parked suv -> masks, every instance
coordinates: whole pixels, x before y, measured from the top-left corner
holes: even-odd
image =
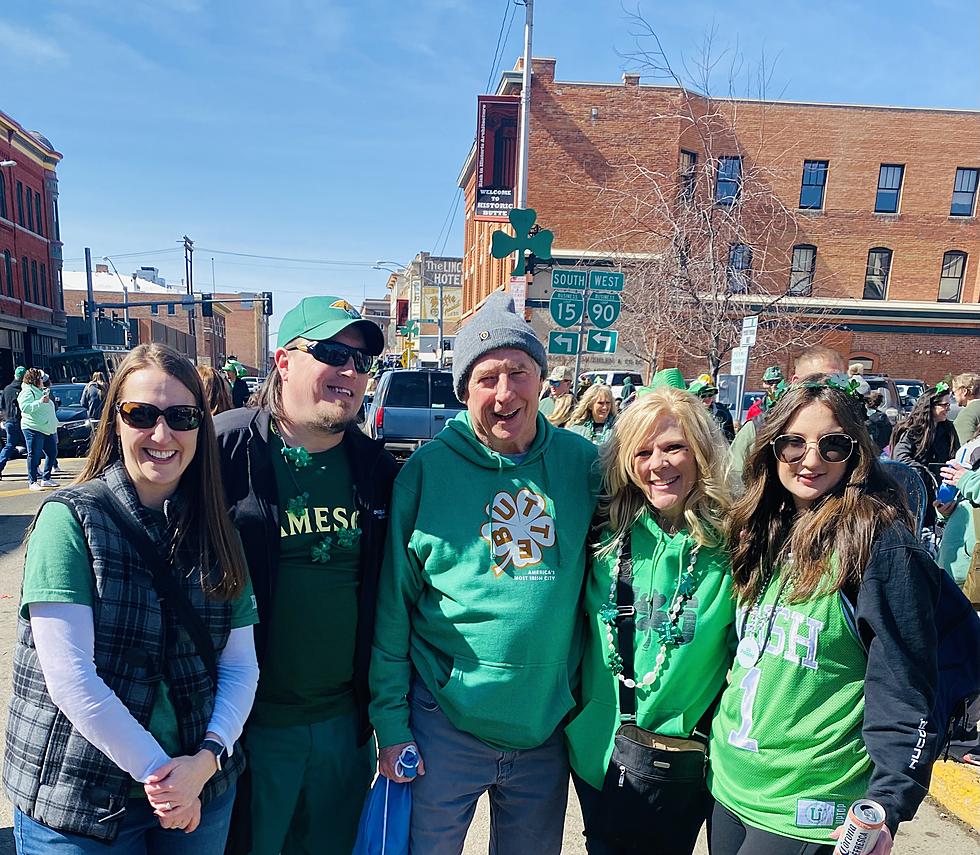
[[[612,370],[608,371],[588,371],[579,375],[579,384],[588,377],[592,384],[600,383],[611,387],[614,398],[618,400],[621,398],[623,383],[626,377],[630,377],[635,388],[642,386],[644,381],[641,374],[633,371],[619,370]]]
[[[439,370],[417,369],[395,369],[384,373],[379,381],[363,428],[371,438],[382,439],[386,449],[400,459],[406,458],[417,448],[434,437],[456,413],[465,408],[455,395],[451,372]]]

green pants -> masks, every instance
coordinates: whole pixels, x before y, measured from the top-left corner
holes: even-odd
[[[356,715],[349,714],[311,725],[280,727],[251,725],[246,729],[245,748],[252,777],[252,855],[350,855],[355,841],[360,814],[375,772],[376,756],[374,739],[359,748],[356,743]]]

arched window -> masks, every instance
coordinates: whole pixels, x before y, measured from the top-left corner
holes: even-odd
[[[816,247],[808,244],[794,245],[793,252],[789,288],[789,293],[794,295],[809,296],[812,292],[815,267]]]
[[[869,250],[866,272],[866,276],[863,299],[880,300],[886,299],[888,283],[892,258],[892,250],[881,247]]]
[[[961,298],[961,292],[967,257],[965,252],[957,250],[945,252],[943,258],[939,288],[938,301],[949,302],[959,302]]]
[[[730,245],[727,273],[728,287],[732,293],[747,293],[751,284],[752,258],[752,250],[748,245],[739,243]]]

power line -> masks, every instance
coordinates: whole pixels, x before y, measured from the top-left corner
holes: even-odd
[[[489,93],[497,62],[498,54],[501,49],[501,43],[507,18],[508,6],[511,5],[511,0],[505,0],[503,15],[500,24],[498,31],[498,35],[490,70],[485,88],[485,92]]]
[[[323,259],[313,259],[294,257],[286,257],[229,251],[203,247],[197,247],[199,251],[217,254],[273,261],[296,262],[309,264],[332,265],[362,267],[372,267],[378,262],[374,261],[347,261]]]
[[[107,255],[113,259],[117,259],[157,255],[167,253],[172,253],[180,251],[180,247],[167,247],[169,248],[146,251],[122,253],[108,253]],[[80,257],[64,259],[64,263],[84,262],[84,256]]]
[[[460,199],[462,198],[462,190],[460,187],[457,193],[454,206],[452,210],[452,217],[446,230],[444,239],[438,255],[443,255],[451,233],[459,206]]]

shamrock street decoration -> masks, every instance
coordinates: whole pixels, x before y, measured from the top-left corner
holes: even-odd
[[[491,519],[481,527],[481,536],[491,544],[495,562],[493,569],[495,576],[500,577],[512,566],[516,569],[522,569],[541,563],[544,548],[555,544],[555,530],[553,518],[546,513],[546,499],[527,488],[522,488],[515,496],[502,490],[496,494],[491,505],[484,509]]]
[[[551,248],[554,236],[550,230],[541,229],[533,234],[531,232],[536,219],[536,212],[532,209],[514,209],[509,210],[508,218],[515,232],[514,237],[501,230],[494,232],[491,237],[491,255],[501,260],[516,251],[517,255],[515,266],[512,272],[513,276],[525,276],[525,251],[530,250],[538,259],[551,260]]]

